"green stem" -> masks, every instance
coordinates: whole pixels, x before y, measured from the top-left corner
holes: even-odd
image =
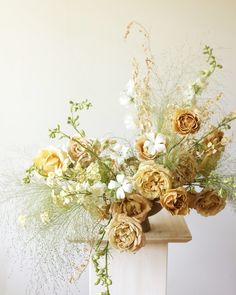
[[[185,137],[183,137],[180,141],[173,145],[168,152],[169,155],[170,153],[170,152],[180,144],[187,138]]]
[[[108,274],[108,255],[109,241],[107,241],[105,249],[105,262],[106,274],[107,279],[109,275]],[[109,285],[106,283],[106,287],[107,295],[110,295]]]

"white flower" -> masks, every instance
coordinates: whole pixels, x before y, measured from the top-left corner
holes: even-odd
[[[103,183],[99,181],[100,182],[97,182],[90,187],[89,190],[94,197],[99,197],[103,195],[105,191],[106,187],[106,184]]]
[[[127,92],[126,92],[128,96],[133,97],[135,96],[135,85],[133,80],[130,80],[127,84]]]
[[[131,182],[126,178],[125,177],[124,175],[120,174],[116,176],[116,181],[112,180],[110,182],[108,185],[108,188],[111,190],[116,190],[116,197],[119,199],[124,199],[125,197],[125,193],[130,193],[133,191],[133,187]]]
[[[135,95],[136,95],[135,92],[135,87],[134,87],[135,85],[133,81],[134,80],[130,80],[127,84],[127,87],[125,92],[121,95],[120,100],[120,104],[127,107],[132,103],[133,103]]]
[[[124,121],[126,128],[130,130],[134,130],[136,127],[135,121],[133,116],[131,115],[127,115]]]
[[[120,97],[120,104],[123,106],[128,107],[132,102],[132,98],[126,95],[127,94],[122,94]]]
[[[144,149],[145,147],[150,155],[154,155],[158,153],[165,153],[166,151],[166,139],[164,135],[160,134],[160,133],[155,136],[156,135],[152,132],[151,132],[146,135],[147,139],[144,143]]]
[[[84,182],[82,183],[78,183],[76,186],[76,191],[79,192],[85,192],[89,190],[90,186],[88,182]]]
[[[126,146],[122,145],[121,145],[117,143],[117,144],[114,145],[112,149],[113,149],[114,153],[110,154],[111,159],[115,160],[118,164],[119,165],[123,164],[126,158],[127,159],[130,155],[130,148]]]

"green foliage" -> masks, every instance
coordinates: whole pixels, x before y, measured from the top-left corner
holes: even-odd
[[[215,191],[222,197],[230,197],[236,199],[236,187],[235,178],[232,176],[223,176],[219,175],[216,173],[211,173],[208,177],[201,180],[202,185],[206,188],[211,189]]]
[[[49,129],[49,137],[53,139],[55,139],[58,133],[59,135],[61,132],[60,125],[58,124],[56,128],[53,129]]]
[[[210,65],[211,69],[211,71],[209,72],[205,72],[206,75],[209,76],[214,72],[216,68],[222,69],[223,67],[222,65],[217,63],[216,58],[213,54],[213,48],[210,47],[206,45],[203,50],[203,54],[206,55],[208,64]]]
[[[100,231],[99,230],[100,237],[97,241],[95,247],[95,252],[93,256],[92,255],[92,260],[97,277],[97,279],[95,283],[95,285],[99,285],[100,284],[106,288],[106,291],[99,294],[104,295],[110,295],[109,286],[113,284],[108,273],[108,262],[109,246],[109,242],[107,241],[104,246],[102,244],[106,231],[106,227],[109,225],[111,218],[106,226],[101,226]],[[102,267],[100,261],[103,257],[105,259],[104,264]]]
[[[32,166],[30,167],[25,171],[25,175],[23,179],[23,182],[24,184],[28,184],[32,181],[31,180],[35,173],[35,168],[36,167]]]
[[[79,102],[75,102],[71,100],[69,103],[70,105],[70,114],[67,119],[67,123],[73,127],[79,134],[80,136],[84,137],[85,135],[85,134],[84,130],[78,130],[78,128],[80,124],[79,119],[80,119],[79,112],[83,110],[87,110],[91,108],[92,106],[91,102],[90,102],[87,100],[86,100]]]

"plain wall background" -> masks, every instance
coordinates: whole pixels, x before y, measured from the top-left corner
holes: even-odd
[[[223,84],[228,95],[226,103],[228,109],[235,108],[236,46],[236,0],[217,1],[169,0],[92,0],[83,1],[77,0],[0,0],[0,132],[1,156],[4,157],[8,150],[31,146],[39,148],[48,144],[47,128],[54,127],[57,122],[65,122],[68,98],[90,98],[94,104],[94,109],[83,118],[83,125],[90,136],[101,136],[109,134],[123,136],[130,136],[123,126],[124,109],[119,106],[118,97],[130,76],[130,62],[135,46],[127,45],[122,38],[126,25],[132,20],[137,20],[147,27],[152,37],[153,52],[157,54],[166,49],[180,48],[184,45],[199,49],[201,44],[207,43],[214,47],[224,64]],[[170,245],[169,264],[168,295],[234,295],[236,291],[236,215],[229,208],[215,217],[206,219],[194,214],[186,218],[193,236],[193,242],[186,244]],[[0,256],[0,295],[25,295],[24,272],[7,279],[10,262],[1,251]],[[87,274],[85,273],[80,282],[80,294],[88,295],[87,282]],[[29,152],[29,159],[35,153],[36,149]]]

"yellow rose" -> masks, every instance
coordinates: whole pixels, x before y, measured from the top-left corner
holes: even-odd
[[[47,176],[49,172],[55,172],[57,169],[62,167],[65,158],[65,154],[61,151],[57,149],[52,148],[48,148],[40,151],[33,161],[33,165],[38,169],[39,173],[40,173]]]
[[[183,188],[177,188],[175,189],[171,189],[167,190],[166,194],[162,196],[161,195],[160,201],[161,205],[166,209],[173,215],[184,215],[188,214],[189,210],[188,205],[188,198],[187,191]]]
[[[194,199],[192,199],[191,206],[193,208],[200,214],[206,217],[215,215],[224,209],[226,204],[226,201],[224,197],[220,197],[215,191],[211,190],[203,190],[202,192],[196,195]]]
[[[197,163],[193,155],[189,153],[181,153],[179,156],[178,160],[174,173],[174,178],[177,186],[181,186],[185,184],[187,184],[193,182],[196,177],[197,169],[198,168]]]
[[[193,134],[199,131],[200,127],[200,120],[197,114],[190,109],[178,109],[176,112],[175,117],[173,123],[173,130],[177,133],[181,134],[182,135]]]
[[[140,223],[144,221],[152,207],[152,206],[151,202],[142,196],[136,193],[132,194],[126,194],[126,195],[125,199],[120,202],[114,202],[111,206],[111,212],[113,215],[118,214],[126,214],[127,216],[136,218]]]
[[[171,180],[172,178],[170,171],[162,166],[150,161],[151,162],[147,162],[141,163],[137,172],[133,177],[134,181],[134,185],[137,192],[146,198],[152,200],[158,198],[165,193],[167,189],[171,188],[172,184]]]
[[[145,236],[142,230],[142,228],[139,222],[134,218],[128,217],[127,215],[123,214],[118,214],[113,217],[113,218],[109,226],[108,233],[108,238],[111,245],[113,247],[121,251],[124,251],[135,252],[145,245]]]

